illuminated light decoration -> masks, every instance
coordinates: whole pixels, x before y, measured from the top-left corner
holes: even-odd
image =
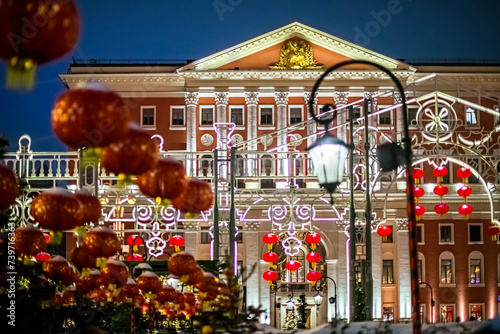
[[[468,183],[468,179],[472,174],[471,170],[469,168],[463,167],[457,170],[457,176],[462,179],[463,184],[464,183]]]
[[[449,211],[449,206],[447,204],[441,203],[434,207],[434,211],[441,216],[439,217],[442,218],[445,213],[446,215]]]
[[[276,272],[272,271],[267,271],[263,273],[263,279],[267,281],[268,281],[268,285],[271,286],[273,284],[272,282],[278,279],[278,274]]]
[[[458,189],[457,192],[458,195],[464,198],[465,204],[467,200],[467,197],[471,195],[472,193],[472,188],[466,185],[464,185]]]
[[[297,261],[293,260],[292,260],[288,262],[287,262],[285,266],[287,270],[291,271],[295,271],[301,268],[301,263]]]
[[[376,230],[377,234],[382,237],[386,237],[390,235],[392,232],[392,228],[389,226],[383,225]]]
[[[306,240],[307,243],[311,244],[311,249],[316,249],[316,244],[320,243],[321,241],[321,237],[320,235],[316,233],[312,233],[312,234],[307,235]]]
[[[415,202],[417,205],[419,202],[420,197],[423,197],[425,194],[425,192],[423,188],[417,186],[417,187],[414,188],[414,192]]]
[[[433,170],[433,175],[437,177],[438,181],[438,183],[442,183],[443,181],[443,177],[448,174],[448,170],[447,168],[443,166],[439,166]]]
[[[137,254],[132,254],[134,255],[130,255],[127,257],[127,261],[143,261],[143,257],[142,256]]]
[[[46,261],[50,259],[51,255],[47,253],[43,252],[39,253],[35,256],[36,261]]]
[[[310,264],[311,262],[311,266],[313,269],[313,271],[316,267],[316,263],[320,261],[321,260],[321,256],[319,253],[315,252],[312,252],[306,255],[306,259]]]
[[[278,255],[276,253],[272,252],[268,252],[263,255],[263,260],[268,263],[270,263],[274,262],[278,260]]]
[[[412,176],[415,180],[415,184],[419,184],[419,179],[423,177],[424,175],[424,171],[422,169],[416,168],[415,168],[413,172]]]
[[[45,240],[47,244],[50,243],[50,235],[46,234],[44,234]]]
[[[500,233],[500,227],[496,225],[490,225],[487,229],[487,234],[491,236],[493,242],[498,240],[498,236]]]
[[[464,216],[464,220],[468,220],[469,216],[473,211],[473,207],[471,205],[467,204],[462,204],[458,209],[459,214],[463,215]]]
[[[274,243],[278,242],[278,237],[275,235],[271,233],[267,233],[269,234],[264,235],[263,240],[264,243],[268,244],[268,249],[271,250],[272,250],[273,244],[276,244]]]
[[[137,246],[142,244],[143,242],[142,238],[136,235],[132,235],[127,238],[127,244],[133,246]]]
[[[174,246],[176,252],[179,252],[180,250],[180,246],[182,246],[186,243],[185,242],[184,238],[178,235],[174,236],[172,236],[169,241],[170,245],[173,246]]]
[[[442,196],[446,195],[449,191],[448,187],[443,185],[437,185],[439,186],[435,186],[433,192],[437,195],[439,196],[440,200],[442,200]]]
[[[416,205],[415,208],[415,210],[416,220],[420,220],[422,215],[424,214],[426,210],[424,209],[426,208],[420,205]]]
[[[315,282],[314,283],[322,277],[321,273],[320,273],[316,271],[311,271],[306,275],[306,279],[311,282]]]

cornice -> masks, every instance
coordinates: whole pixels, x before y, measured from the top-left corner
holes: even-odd
[[[62,82],[68,84],[75,84],[81,82],[87,82],[89,81],[105,83],[118,83],[123,84],[146,83],[160,83],[175,82],[184,83],[184,78],[178,74],[155,74],[145,73],[129,74],[125,73],[121,74],[108,74],[95,73],[91,74],[60,74],[59,76]]]

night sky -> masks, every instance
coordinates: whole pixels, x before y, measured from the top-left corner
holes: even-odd
[[[479,59],[500,60],[500,26],[499,22],[500,0],[471,1],[467,0],[343,0],[318,1],[278,0],[198,0],[179,1],[125,0],[120,1],[102,0],[75,0],[79,6],[80,24],[80,38],[77,47],[65,57],[39,68],[37,86],[33,92],[23,94],[6,91],[3,81],[5,74],[4,63],[0,67],[0,135],[6,135],[11,143],[11,150],[17,150],[17,140],[23,134],[29,134],[33,141],[32,148],[36,151],[61,151],[66,149],[53,134],[50,124],[50,111],[56,98],[64,89],[57,74],[66,72],[72,56],[78,59],[140,59],[173,60],[198,59],[296,21],[376,51],[392,58],[417,59]]]

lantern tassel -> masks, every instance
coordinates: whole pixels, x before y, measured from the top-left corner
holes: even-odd
[[[272,244],[268,244],[268,250],[271,251],[273,246]]]
[[[416,220],[419,221],[420,221],[421,217],[420,215],[416,215]]]
[[[315,270],[316,266],[316,263],[314,262],[311,264],[313,269]]]
[[[33,91],[35,81],[36,65],[33,60],[29,59],[19,59],[17,56],[10,59],[7,70],[6,75],[6,87],[12,90],[17,91]]]
[[[418,178],[414,178],[414,184],[417,185],[420,183],[420,182]]]
[[[177,246],[174,246],[176,252],[180,252],[180,247],[176,245]]]
[[[469,215],[467,214],[465,215],[464,216],[464,220],[468,220],[469,219]]]
[[[311,244],[311,249],[314,250],[316,249],[316,244]]]
[[[138,246],[136,245],[134,245],[133,248],[133,253],[135,254],[138,250]]]
[[[419,204],[419,197],[415,197],[415,204]]]

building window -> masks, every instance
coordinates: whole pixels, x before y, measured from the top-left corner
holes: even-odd
[[[237,126],[242,126],[244,125],[243,116],[243,107],[231,107],[230,110],[230,118],[232,123],[233,123]]]
[[[184,107],[171,107],[171,125],[174,126],[183,126],[185,125],[184,118]]]
[[[483,319],[483,304],[470,304],[470,316],[469,321],[482,321]]]
[[[477,284],[481,283],[481,259],[471,259],[470,262],[470,283],[473,284]]]
[[[391,125],[392,123],[392,122],[391,118],[392,110],[381,113],[381,114],[378,115],[379,125]],[[378,110],[386,109],[389,106],[379,106]]]
[[[239,232],[237,232],[235,236],[235,239],[237,243],[243,243],[243,233]]]
[[[417,113],[419,108],[420,107],[414,106],[408,106],[408,122],[410,126],[415,126],[416,124]]]
[[[382,284],[394,284],[393,269],[393,260],[383,260],[383,265],[382,280]]]
[[[425,244],[424,239],[424,225],[422,224],[417,224],[416,229],[416,231],[417,243],[421,244]]]
[[[353,118],[354,118],[353,120],[354,122],[361,117],[361,107],[359,106],[354,106],[353,109]]]
[[[419,282],[425,282],[425,258],[423,254],[419,252],[418,255],[418,262],[417,266],[418,270],[418,276]]]
[[[303,108],[302,107],[292,106],[289,107],[290,119],[290,124],[294,124],[301,123],[302,121]]]
[[[214,121],[214,111],[213,107],[202,107],[201,110],[201,125],[212,125]]]
[[[478,124],[477,117],[477,113],[475,109],[469,107],[466,111],[466,124],[469,125],[476,125]]]
[[[467,159],[467,164],[477,171],[480,171],[479,166],[479,159],[474,158],[471,158]],[[473,174],[468,178],[469,183],[472,184],[477,184],[479,183],[479,179]]]
[[[469,243],[482,243],[482,224],[469,224]]]
[[[210,244],[212,240],[212,238],[210,234],[210,227],[201,227],[201,244]]]
[[[390,234],[387,236],[382,237],[382,242],[385,243],[393,243],[393,230],[394,232],[393,226],[388,226],[391,227],[391,234]]]
[[[393,322],[394,320],[394,307],[392,306],[383,306],[383,311],[382,320],[388,322]]]
[[[441,305],[440,308],[440,318],[442,323],[454,322],[454,305]]]
[[[142,106],[141,109],[141,126],[144,128],[155,128],[156,124],[155,123],[156,106]]]
[[[451,284],[453,283],[452,266],[452,259],[441,259],[441,284]]]
[[[454,242],[453,229],[453,225],[449,224],[440,224],[439,227],[440,239],[440,243],[452,243]]]
[[[271,107],[260,107],[260,125],[266,125],[270,126],[273,125],[273,108]]]

